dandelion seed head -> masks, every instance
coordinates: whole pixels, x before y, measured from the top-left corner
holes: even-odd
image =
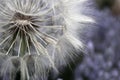
[[[33,80],[38,80],[39,78],[35,76],[37,75],[41,75],[45,77],[47,71],[45,71],[50,69],[48,68],[53,68],[55,69],[61,65],[67,65],[69,61],[75,59],[73,58],[79,55],[74,51],[78,51],[80,50],[84,47],[82,42],[81,41],[78,36],[78,30],[80,30],[84,27],[79,24],[84,23],[94,22],[91,18],[87,17],[78,11],[82,11],[81,8],[78,10],[78,4],[83,5],[81,4],[85,1],[81,0],[31,0],[0,0],[0,37],[1,35],[0,42],[0,50],[2,54],[11,57],[6,60],[7,62],[3,62],[3,69],[6,69],[4,72],[4,70],[2,71],[2,75],[7,73],[8,68],[10,73],[14,69],[15,65],[12,59],[14,57],[16,58],[13,60],[18,60],[20,65],[19,69],[18,69],[20,72],[22,77],[21,80],[25,80],[31,78],[33,78]],[[42,76],[40,80],[44,80]],[[8,66],[7,63],[9,63],[9,65]],[[7,67],[4,68],[6,65]],[[8,67],[10,65],[11,65],[9,68]],[[7,75],[9,76],[13,75],[11,74],[12,75]],[[44,73],[44,75],[41,74]]]

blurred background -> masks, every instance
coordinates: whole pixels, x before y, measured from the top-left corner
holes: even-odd
[[[87,40],[86,42],[87,46],[87,51],[80,63],[75,70],[74,74],[74,80],[120,80],[120,0],[89,0],[85,5],[90,8],[88,11],[86,11],[83,13],[94,18],[96,22],[96,24],[91,25],[96,27],[93,28],[93,30],[86,32]]]

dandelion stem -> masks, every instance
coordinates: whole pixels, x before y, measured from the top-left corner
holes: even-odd
[[[22,42],[22,39],[20,39],[20,41],[18,53],[18,58],[20,55],[21,46]]]
[[[29,42],[28,38],[25,32],[24,32],[27,45],[27,47],[29,55],[31,55]],[[24,27],[23,27],[24,29],[26,28]]]

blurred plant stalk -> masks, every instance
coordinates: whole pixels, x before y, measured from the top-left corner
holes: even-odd
[[[113,14],[118,15],[120,15],[120,0],[115,0],[115,2],[114,2],[112,7],[111,10],[112,10]]]

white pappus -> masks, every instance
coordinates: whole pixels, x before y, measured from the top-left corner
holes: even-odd
[[[83,49],[85,47],[84,46],[79,37],[78,30],[81,31],[85,26],[80,25],[80,24],[87,23],[92,23],[93,21],[92,19],[84,15],[83,15],[81,11],[84,11],[83,5],[83,3],[88,0],[0,0],[0,66],[1,76],[3,80],[13,80],[17,77],[15,77],[18,72],[20,72],[21,80],[46,80],[47,78],[46,76],[51,68],[57,69],[60,66],[68,64],[70,59],[71,60],[78,56],[74,51],[78,51]]]

